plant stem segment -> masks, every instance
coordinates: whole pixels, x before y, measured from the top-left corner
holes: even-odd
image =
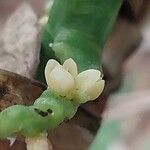
[[[40,58],[40,63],[39,68],[37,74],[38,79],[44,81],[44,69],[47,62],[50,58],[56,59],[62,63],[69,58],[73,58],[77,64],[79,68],[79,72],[89,69],[101,69],[101,57],[103,46],[115,20],[122,2],[122,0],[54,0],[54,3],[49,14],[49,20],[47,24],[44,29],[42,39],[42,46]]]

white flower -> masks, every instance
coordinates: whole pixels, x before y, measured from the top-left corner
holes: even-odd
[[[104,86],[105,83],[103,79],[102,81],[101,74],[101,73],[99,70],[91,69],[84,71],[78,74],[77,70],[77,66],[75,62],[70,58],[65,61],[63,65],[60,65],[57,61],[52,59],[48,61],[48,62],[45,69],[45,75],[48,86],[48,88],[49,88],[56,93],[61,96],[63,96],[69,99],[72,99],[79,103],[84,103],[90,100],[94,100],[95,99],[102,93]]]

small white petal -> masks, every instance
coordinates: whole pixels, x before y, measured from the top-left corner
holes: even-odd
[[[104,87],[104,82],[105,84],[104,80],[102,80],[101,76],[101,72],[98,70],[92,69],[90,69],[80,73],[77,77],[77,90],[76,94],[77,100],[78,102],[83,103],[87,102],[87,101],[96,99],[101,93],[102,92]]]
[[[101,76],[100,78],[101,74],[102,73],[98,70],[93,69],[89,69],[89,70],[84,71],[80,73],[79,74],[77,77],[77,88],[81,90],[85,90],[92,85],[93,85],[93,83],[99,80],[101,80]]]
[[[30,138],[32,137],[28,137],[25,139],[27,146],[27,150],[52,150],[53,148],[52,149],[52,144],[50,142],[47,138],[47,134],[42,134],[36,137]]]
[[[78,73],[77,70],[77,66],[73,59],[71,58],[67,59],[64,63],[63,66],[65,69],[66,70],[75,78],[76,78]]]
[[[89,99],[87,100],[95,100],[102,92],[104,88],[105,82],[104,80],[100,80],[102,81],[95,82],[92,86],[88,88],[85,92],[88,96]]]
[[[76,101],[78,101],[80,103],[84,103],[91,100],[95,100],[102,92],[104,88],[105,82],[104,80],[101,80],[97,82],[94,82],[91,86],[84,90],[78,90],[76,94]]]
[[[56,66],[60,65],[56,60],[52,59],[50,59],[47,63],[45,69],[45,75],[46,81],[48,84],[48,79],[51,72]]]
[[[66,96],[67,98],[69,97],[70,99],[70,94],[72,95],[73,90],[74,91],[75,86],[75,82],[73,76],[68,72],[61,66],[56,66],[51,72],[48,77],[48,82],[47,82],[50,89],[57,93],[58,94],[62,96]],[[72,97],[71,95],[71,99]]]

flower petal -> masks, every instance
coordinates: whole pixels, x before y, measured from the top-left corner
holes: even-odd
[[[104,88],[105,82],[104,80],[99,80],[101,81],[96,82],[88,88],[85,92],[88,96],[89,99],[87,100],[95,100],[102,92]]]
[[[98,70],[93,69],[89,69],[89,70],[84,71],[80,73],[79,74],[77,77],[77,88],[84,91],[85,90],[92,85],[97,81],[101,79],[100,75],[101,77],[101,72]]]
[[[48,150],[53,150],[52,145],[48,139],[47,136],[47,134],[43,133],[38,136],[34,137],[26,137],[25,141],[27,146],[27,150],[43,150],[41,149]]]
[[[72,58],[67,59],[64,63],[63,66],[74,78],[76,78],[78,73],[77,70],[77,66],[75,62]]]
[[[51,72],[48,77],[48,87],[59,95],[62,96],[64,96],[70,99],[71,98],[72,98],[75,87],[75,82],[73,76],[68,72],[61,66],[56,66]]]
[[[91,100],[95,100],[102,92],[104,88],[105,81],[103,80],[99,81],[94,83],[89,87],[83,91],[78,90],[77,93],[76,97],[76,101],[80,103],[84,103]]]
[[[54,68],[58,65],[60,65],[56,60],[52,59],[50,59],[47,63],[45,69],[45,75],[46,81],[48,84],[48,79],[49,75]]]

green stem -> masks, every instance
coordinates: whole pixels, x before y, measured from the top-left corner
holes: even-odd
[[[29,106],[17,105],[9,107],[0,113],[0,138],[5,138],[13,135],[17,133],[21,134],[25,136],[30,136],[28,137],[36,136],[41,133],[50,129],[52,129],[56,127],[62,123],[64,121],[72,118],[76,112],[78,107],[78,105],[71,101],[58,96],[57,96],[49,90],[46,90],[35,102],[32,106]]]
[[[49,20],[45,28],[43,33],[42,44],[40,63],[37,76],[39,80],[44,80],[44,68],[48,59],[52,58],[56,59],[62,63],[68,58],[73,58],[77,64],[79,68],[79,72],[84,70],[93,68],[94,69],[101,69],[101,56],[103,47],[117,15],[122,2],[122,0],[55,0],[51,10],[49,14]],[[53,45],[52,47],[48,47],[51,42]]]

